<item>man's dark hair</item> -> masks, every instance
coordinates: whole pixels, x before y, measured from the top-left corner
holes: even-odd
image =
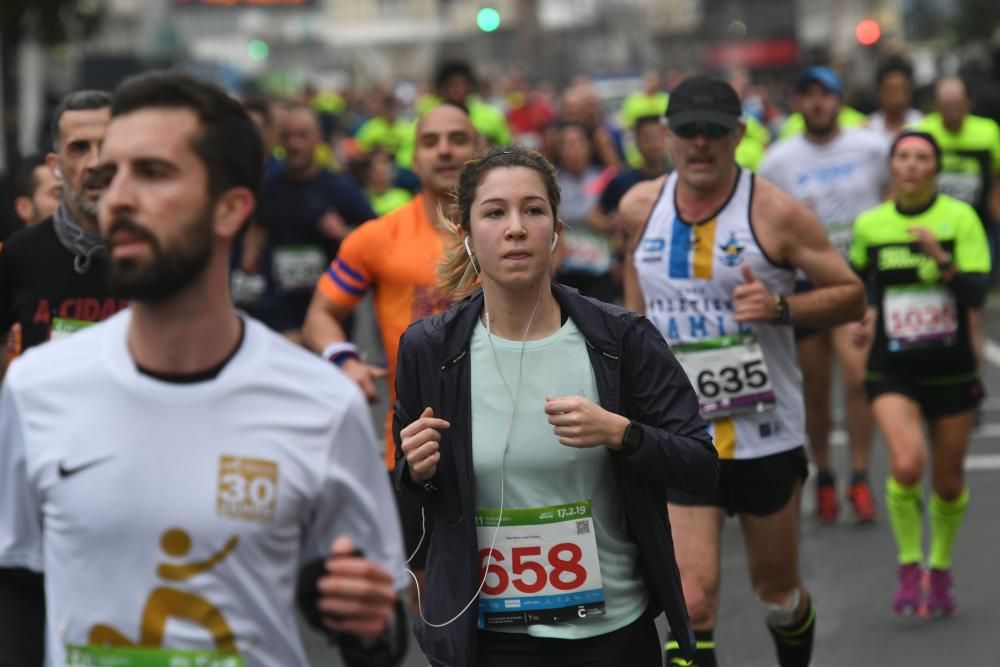
[[[654,125],[663,126],[663,117],[659,115],[651,115],[649,116],[643,116],[636,119],[633,132],[638,133],[643,126],[650,125]]]
[[[130,78],[120,85],[112,97],[111,112],[113,118],[149,108],[184,109],[192,111],[200,121],[200,130],[192,140],[191,147],[205,165],[209,176],[208,192],[214,197],[234,187],[245,187],[257,197],[260,190],[264,161],[264,153],[256,127],[242,105],[220,88],[184,73],[168,71],[156,71]]]
[[[58,151],[60,142],[60,123],[62,115],[68,111],[96,110],[111,107],[111,95],[105,91],[95,90],[81,90],[70,93],[63,98],[57,106],[52,116],[50,129],[53,145],[53,150]]]
[[[38,181],[35,174],[35,170],[46,165],[46,159],[44,154],[31,154],[23,157],[19,162],[14,181],[14,190],[13,194],[14,198],[23,197],[32,198],[38,186]]]
[[[244,99],[243,104],[243,108],[249,113],[253,112],[258,113],[264,118],[265,123],[269,124],[274,120],[269,101],[265,97],[256,96]]]
[[[883,82],[890,74],[897,73],[902,74],[912,86],[913,80],[913,69],[909,62],[902,58],[896,57],[888,60],[880,65],[878,70],[876,83],[880,86]]]
[[[438,67],[434,80],[435,87],[438,91],[452,78],[456,76],[462,76],[466,78],[473,87],[477,84],[474,74],[470,65],[463,61],[446,61]]]

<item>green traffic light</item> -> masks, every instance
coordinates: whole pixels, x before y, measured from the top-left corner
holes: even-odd
[[[255,62],[260,62],[266,59],[269,54],[269,46],[265,41],[258,39],[254,39],[248,44],[247,51],[248,57]]]
[[[501,18],[500,14],[495,8],[489,7],[484,7],[478,12],[476,21],[479,29],[484,32],[492,32],[498,29],[501,23]]]

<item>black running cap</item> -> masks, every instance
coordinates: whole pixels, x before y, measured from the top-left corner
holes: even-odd
[[[727,82],[700,75],[687,78],[678,85],[670,94],[668,107],[665,116],[670,126],[677,127],[690,123],[707,122],[715,123],[734,129],[739,125],[742,115],[742,106],[739,98],[734,89]]]

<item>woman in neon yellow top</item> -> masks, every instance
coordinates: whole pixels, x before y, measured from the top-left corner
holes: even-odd
[[[891,607],[896,614],[952,615],[956,608],[951,591],[951,567],[953,547],[968,504],[969,493],[963,477],[963,464],[978,405],[983,395],[967,317],[969,308],[980,308],[987,294],[990,259],[986,235],[974,210],[961,201],[936,192],[935,180],[941,164],[939,147],[931,134],[906,130],[893,143],[890,160],[895,199],[861,214],[854,224],[851,258],[854,268],[866,278],[873,312],[854,330],[857,344],[875,335],[866,373],[866,390],[874,415],[889,450],[890,464],[886,503],[898,550],[899,582]],[[923,590],[922,511],[922,483],[928,451],[924,433],[925,420],[931,441],[933,495],[929,503],[931,534],[929,589]]]
[[[393,186],[393,162],[389,153],[383,150],[376,149],[358,160],[352,166],[352,174],[355,179],[364,190],[365,196],[376,215],[380,217],[393,211],[409,202],[413,197],[412,193],[403,188]]]

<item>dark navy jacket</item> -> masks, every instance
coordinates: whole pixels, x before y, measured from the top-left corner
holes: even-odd
[[[694,652],[694,638],[683,597],[666,508],[668,485],[697,495],[713,491],[718,480],[718,458],[704,421],[700,418],[697,396],[664,339],[644,316],[580,295],[577,291],[553,282],[552,291],[564,314],[574,321],[586,341],[602,408],[626,416],[641,427],[643,442],[638,460],[631,461],[614,453],[612,457],[630,535],[640,550],[639,570],[649,590],[652,614],[664,610],[675,639],[689,658]],[[456,615],[476,593],[481,579],[474,514],[474,484],[471,442],[470,341],[484,302],[481,292],[453,306],[450,310],[418,321],[407,329],[400,341],[393,432],[397,446],[395,480],[407,500],[424,506],[428,525],[432,523],[423,604],[425,615],[431,623],[441,623]],[[442,629],[432,628],[418,619],[414,625],[418,641],[433,666],[470,667],[476,663],[477,606],[474,602],[458,620]],[[411,479],[400,446],[400,430],[417,419],[427,405],[451,426],[441,434],[440,459],[431,491]]]

